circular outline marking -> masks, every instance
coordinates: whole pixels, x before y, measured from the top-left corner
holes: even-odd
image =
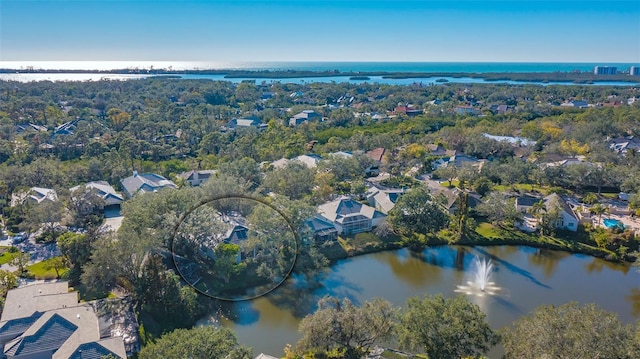
[[[268,294],[282,285],[286,279],[290,276],[297,261],[300,238],[288,216],[283,213],[283,211],[262,199],[242,194],[228,194],[215,196],[202,200],[186,211],[174,227],[171,238],[170,249],[174,266],[180,277],[192,288],[197,292],[208,297],[218,300],[233,302],[252,300]],[[277,282],[271,289],[262,293],[253,296],[236,299],[231,298],[219,297],[203,291],[197,288],[189,281],[181,271],[176,261],[176,255],[174,251],[174,242],[179,228],[188,216],[200,207],[209,203],[225,199],[243,199],[253,201],[265,205],[274,210],[283,218],[294,235],[295,248],[292,265],[281,281]]]

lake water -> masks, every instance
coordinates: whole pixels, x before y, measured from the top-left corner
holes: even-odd
[[[222,75],[189,74],[173,75],[178,76],[182,79],[206,79],[214,81],[228,81],[234,83],[239,83],[243,81],[254,81],[258,84],[275,82],[304,84],[305,83],[343,83],[347,82],[352,84],[369,83],[374,83],[392,85],[405,85],[420,84],[425,86],[441,84],[437,80],[444,79],[451,83],[482,84],[492,83],[499,84],[533,84],[546,86],[551,85],[578,85],[572,82],[551,82],[547,83],[527,81],[512,81],[508,80],[488,81],[481,78],[459,77],[443,77],[421,78],[391,79],[380,76],[369,76],[370,80],[351,80],[349,76],[306,77],[286,78],[265,78],[261,79],[245,78],[226,78]],[[131,74],[111,74],[89,73],[0,73],[0,81],[34,82],[39,81],[50,81],[54,82],[71,81],[99,81],[104,80],[119,81],[141,79],[157,75]],[[637,82],[603,81],[592,84],[582,84],[589,86],[639,86]]]
[[[315,279],[310,281],[294,278],[267,296],[250,301],[230,303],[220,311],[225,315],[213,314],[199,321],[201,325],[225,325],[235,330],[240,342],[253,347],[255,356],[261,352],[277,356],[283,355],[283,348],[288,343],[293,344],[300,338],[297,330],[300,319],[312,311],[317,300],[325,294],[349,298],[358,304],[376,297],[382,297],[399,306],[409,297],[441,293],[447,297],[458,295],[455,291],[458,285],[466,283],[466,274],[475,256],[491,257],[495,266],[494,277],[496,285],[501,288],[500,294],[492,297],[469,297],[487,313],[489,323],[496,329],[502,328],[540,305],[559,305],[572,301],[583,303],[596,303],[603,309],[616,312],[624,323],[634,323],[640,316],[640,273],[626,264],[616,264],[588,256],[519,246],[471,247],[442,247],[428,248],[419,254],[405,249],[365,255],[339,261]],[[490,358],[500,357],[500,349],[490,352]]]

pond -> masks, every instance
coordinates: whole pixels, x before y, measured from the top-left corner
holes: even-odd
[[[312,311],[317,300],[325,294],[349,298],[358,304],[379,296],[401,307],[408,297],[441,293],[447,297],[465,295],[457,292],[459,286],[467,282],[470,269],[476,257],[491,259],[493,264],[493,280],[499,289],[495,296],[470,296],[471,301],[479,305],[488,317],[488,321],[494,329],[502,328],[542,304],[560,305],[572,301],[597,304],[603,309],[616,312],[624,323],[634,323],[640,315],[640,273],[627,264],[613,263],[584,255],[519,246],[474,247],[442,246],[429,248],[417,253],[405,249],[369,254],[339,261],[312,280],[295,277],[268,295],[251,301],[229,303],[220,313],[214,313],[200,321],[201,325],[222,324],[235,330],[240,342],[253,347],[255,356],[261,352],[277,356],[283,355],[283,348],[288,343],[293,344],[301,337],[297,330],[300,319]],[[501,356],[498,348],[489,354],[492,359]]]

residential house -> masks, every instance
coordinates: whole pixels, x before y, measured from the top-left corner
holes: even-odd
[[[482,133],[484,137],[492,139],[496,141],[503,142],[507,142],[511,144],[513,146],[532,146],[536,144],[536,141],[530,140],[522,137],[512,136],[503,136],[491,135],[486,133]]]
[[[298,156],[292,159],[292,160],[301,162],[306,166],[309,168],[313,168],[317,166],[318,162],[319,162],[323,159],[319,155],[313,154],[307,154],[309,155],[304,155]]]
[[[265,130],[269,125],[262,123],[260,119],[256,116],[252,116],[247,118],[234,118],[225,125],[222,129],[223,131],[230,130],[234,130],[242,128],[255,128],[259,130]]]
[[[584,108],[588,108],[589,106],[588,102],[587,102],[583,100],[571,100],[560,104],[561,107],[565,107]]]
[[[178,175],[178,177],[183,179],[188,182],[191,186],[196,187],[207,181],[210,177],[217,173],[215,170],[194,170],[190,171],[184,172]]]
[[[593,165],[591,162],[585,162],[584,160],[585,156],[576,156],[578,157],[574,157],[562,159],[557,161],[551,162],[545,164],[545,167],[561,167],[565,168],[572,165],[580,164]]]
[[[548,213],[557,209],[559,216],[556,222],[556,228],[572,231],[577,231],[579,220],[578,218],[572,209],[563,198],[554,193],[541,199],[532,197],[520,197],[516,198],[516,209],[520,212],[525,213],[529,213],[531,208],[538,202],[542,201],[544,205],[544,210]]]
[[[510,109],[511,108],[507,105],[503,104],[497,105],[499,104],[493,104],[495,105],[491,105],[489,109],[494,114],[499,114],[503,115],[507,113]]]
[[[274,169],[278,169],[283,168],[287,166],[290,160],[285,158],[281,158],[281,159],[275,161],[271,163],[271,165]]]
[[[174,182],[160,175],[151,173],[138,174],[138,172],[134,171],[132,176],[126,178],[121,180],[122,185],[125,193],[129,198],[140,192],[144,193],[151,192],[156,192],[161,189],[166,188],[177,188]]]
[[[340,158],[345,159],[354,157],[353,156],[353,154],[351,152],[347,151],[337,151],[339,152],[330,153],[329,156],[332,157]]]
[[[25,123],[27,124],[22,124],[16,125],[16,133],[20,134],[24,132],[30,131],[43,132],[47,132],[47,128],[43,126],[38,125],[31,123]]]
[[[337,241],[338,237],[338,231],[332,222],[325,218],[319,215],[315,215],[315,216],[305,221],[305,223],[309,229],[316,243],[328,243]]]
[[[435,170],[441,167],[453,166],[457,168],[468,166],[472,166],[480,168],[487,160],[480,160],[475,157],[463,154],[456,154],[449,157],[444,157],[433,162],[432,165]]]
[[[279,359],[273,356],[262,353],[261,353],[254,359]]]
[[[379,165],[382,164],[383,159],[386,152],[386,148],[377,148],[364,152],[366,156],[374,160],[375,164],[372,165],[365,169],[365,174],[367,177],[376,176],[380,173],[379,170]]]
[[[303,123],[307,122],[316,121],[320,121],[322,118],[322,116],[314,111],[315,110],[305,110],[295,115],[289,119],[289,126],[297,126]]]
[[[407,104],[398,104],[398,106],[396,106],[392,112],[397,115],[398,114],[404,114],[410,117],[416,116],[424,113],[424,109],[416,109],[413,105]]]
[[[459,105],[461,106],[456,106],[454,109],[454,113],[458,115],[479,115],[482,113],[478,109],[472,106],[468,105]]]
[[[44,201],[50,201],[54,202],[58,199],[56,191],[52,189],[37,187],[31,187],[28,191],[15,193],[12,196],[11,202],[11,206],[15,206],[21,204],[27,203],[38,204],[42,203]]]
[[[319,155],[313,154],[306,155],[302,155],[291,159],[282,158],[271,163],[271,166],[276,169],[284,168],[292,161],[297,161],[303,164],[309,168],[313,168],[317,166],[317,164],[323,159]]]
[[[348,235],[369,231],[381,223],[386,217],[386,215],[372,207],[356,201],[348,197],[342,197],[338,199],[324,204],[318,207],[318,213],[330,222],[335,226],[339,234]]]
[[[84,187],[94,190],[96,194],[102,198],[105,206],[117,206],[121,205],[124,201],[123,196],[117,193],[111,185],[105,181],[95,181],[93,182],[89,182],[84,185]],[[81,187],[79,185],[74,187],[70,188],[70,192],[73,193]]]
[[[77,123],[81,120],[79,119],[74,119],[74,120],[64,123],[54,128],[54,135],[69,135],[73,134],[77,127]]]
[[[630,150],[637,151],[635,152],[640,152],[640,141],[637,137],[631,136],[622,137],[614,138],[609,141],[609,148],[614,151],[618,153],[625,154]]]
[[[530,210],[534,205],[542,200],[541,198],[526,196],[519,196],[521,197],[516,197],[515,202],[516,210],[519,212],[524,213],[528,213]]]
[[[56,359],[77,358],[93,358],[107,356],[118,358],[127,358],[123,337],[111,337],[111,330],[104,330],[92,305],[86,303],[78,304],[78,292],[68,292],[68,282],[34,284],[11,290],[7,293],[4,311],[0,320],[0,342],[4,356],[9,359],[46,358]]]
[[[375,187],[371,187],[367,192],[367,200],[369,204],[384,214],[388,214],[390,210],[394,207],[400,197],[405,193],[405,189],[379,189]]]
[[[460,207],[460,201],[466,193],[467,207],[469,209],[473,209],[482,203],[481,197],[478,193],[474,192],[467,191],[463,192],[457,189],[450,191],[446,191],[440,192],[444,194],[447,199],[445,206],[449,213],[453,215],[457,214]]]
[[[438,144],[429,144],[428,143],[427,148],[429,151],[429,155],[434,156],[442,156],[446,155],[446,149],[442,146]]]

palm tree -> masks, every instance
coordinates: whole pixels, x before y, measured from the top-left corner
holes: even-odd
[[[601,218],[604,213],[608,212],[608,208],[607,208],[602,205],[598,203],[599,204],[596,204],[590,208],[590,212],[598,216],[598,222],[601,222]]]

